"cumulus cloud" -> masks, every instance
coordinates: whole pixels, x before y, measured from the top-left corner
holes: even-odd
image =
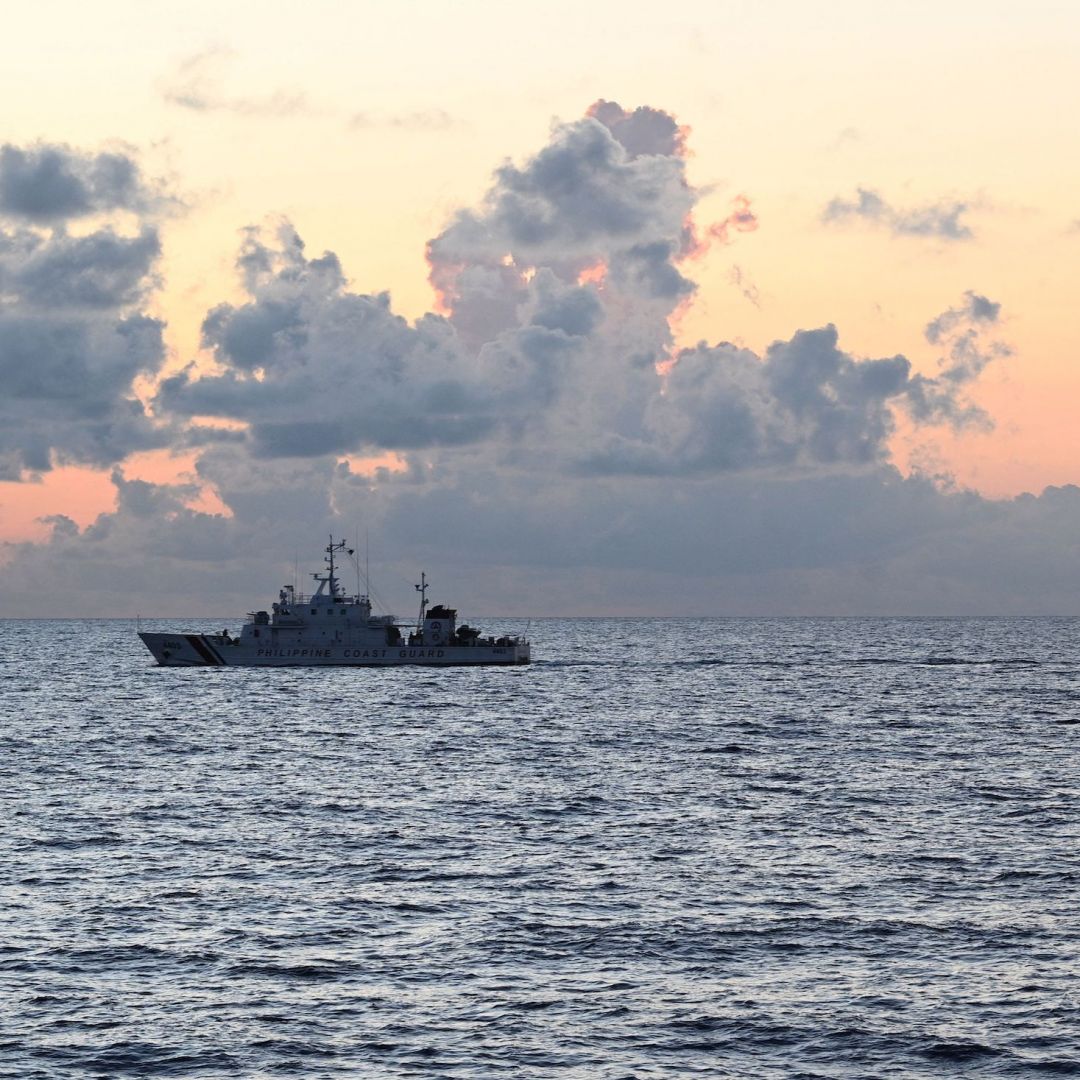
[[[62,461],[107,466],[133,452],[162,445],[164,437],[147,418],[142,405],[134,396],[130,387],[136,375],[157,369],[164,357],[161,322],[138,314],[119,318],[81,317],[68,314],[18,315],[0,315],[0,376],[6,392],[0,402],[0,474],[5,480],[21,479],[25,470],[39,474],[52,468],[58,456]]]
[[[672,325],[695,293],[689,265],[709,230],[694,224],[700,195],[685,176],[687,131],[665,112],[600,101],[580,120],[555,124],[545,145],[523,161],[503,163],[477,205],[457,211],[427,248],[439,309],[412,322],[395,313],[389,294],[356,292],[334,253],[311,254],[292,225],[247,230],[236,263],[244,298],[212,307],[202,323],[202,343],[215,366],[192,366],[160,383],[153,405],[175,445],[199,447],[197,477],[223,500],[227,516],[192,510],[192,485],[151,485],[113,472],[119,507],[85,530],[56,517],[50,543],[13,550],[9,578],[39,600],[51,566],[63,565],[57,590],[75,590],[78,580],[129,580],[175,610],[195,613],[216,588],[226,611],[273,589],[312,535],[362,521],[390,547],[393,571],[411,575],[417,561],[492,609],[521,601],[521,611],[617,610],[628,584],[640,610],[729,611],[796,610],[795,596],[815,610],[902,610],[911,598],[959,611],[996,573],[991,540],[1080,515],[1080,492],[1049,493],[1033,502],[995,503],[897,473],[889,461],[890,436],[901,411],[920,423],[970,423],[977,412],[967,396],[988,361],[1007,356],[1000,305],[973,290],[927,324],[925,341],[940,363],[924,375],[905,356],[860,357],[845,349],[832,324],[797,331],[760,354],[722,340],[676,350]],[[47,298],[63,297],[62,314],[85,336],[34,373],[26,346],[11,383],[67,412],[64,454],[106,464],[159,431],[129,394],[134,371],[155,369],[161,331],[139,309],[154,281],[151,234],[103,234],[84,250],[61,230],[39,235],[22,218],[0,245],[0,290],[25,322],[61,326]],[[739,198],[712,238],[727,241],[758,224],[748,199]],[[22,429],[20,468],[49,461],[60,449]],[[349,459],[395,450],[401,467],[370,476]],[[81,362],[86,392],[60,393]],[[954,564],[965,544],[978,551],[967,567]],[[120,423],[117,403],[127,401],[131,430]],[[76,411],[87,406],[103,426]]]
[[[1005,346],[984,347],[974,326],[997,318],[997,307],[973,293],[936,319],[927,335],[935,345],[948,337],[951,361],[934,377],[914,373],[906,357],[858,358],[841,350],[834,326],[801,331],[759,355],[724,343],[673,352],[671,322],[696,289],[681,268],[701,247],[693,215],[699,195],[685,178],[686,130],[660,110],[599,101],[578,121],[554,125],[547,145],[522,163],[504,163],[478,207],[460,210],[427,249],[441,311],[410,324],[393,312],[389,296],[352,293],[336,255],[309,256],[295,228],[283,222],[273,236],[250,229],[236,265],[249,300],[215,307],[203,322],[203,346],[212,351],[220,371],[210,376],[192,368],[164,382],[154,407],[163,415],[219,417],[248,424],[248,449],[263,458],[479,446],[527,446],[550,468],[568,473],[689,476],[746,469],[871,467],[887,461],[897,410],[906,410],[917,422],[966,424],[981,414],[963,398],[963,389]],[[716,239],[758,226],[747,197],[739,196],[729,217],[710,229]]]
[[[85,153],[63,145],[39,144],[26,147],[4,144],[0,149],[0,217],[47,225],[102,212],[121,210],[145,212],[155,200],[155,194],[142,176],[136,160],[125,154],[112,152]]]
[[[580,121],[555,125],[547,146],[521,165],[506,163],[496,171],[494,182],[477,208],[462,209],[428,246],[432,284],[455,324],[472,343],[488,340],[512,324],[530,272],[541,265],[565,281],[575,281],[588,268],[597,268],[620,291],[646,303],[657,301],[665,311],[694,291],[694,284],[677,269],[683,247],[685,223],[697,198],[686,179],[682,142],[673,119],[657,110],[624,111],[612,102],[600,102]]]
[[[859,186],[853,199],[835,198],[829,202],[822,214],[822,220],[828,224],[845,224],[853,221],[866,223],[886,229],[896,236],[933,238],[948,241],[962,241],[974,239],[974,233],[962,218],[972,208],[968,202],[947,199],[917,207],[903,208],[892,206],[878,192]]]
[[[600,99],[589,108],[586,115],[595,118],[607,128],[632,158],[648,155],[656,155],[668,157],[683,157],[686,153],[686,140],[690,129],[679,124],[665,111],[643,106],[627,111],[616,102]]]
[[[9,481],[51,469],[56,459],[106,467],[136,450],[159,445],[166,436],[149,420],[131,388],[135,377],[156,371],[164,359],[163,323],[144,312],[145,303],[158,284],[156,268],[161,246],[152,211],[161,207],[158,191],[142,175],[136,161],[123,155],[86,153],[66,147],[40,144],[24,149],[6,145],[0,152],[0,381],[5,391],[0,400],[0,477]],[[109,222],[81,235],[72,235],[67,227],[71,221],[108,213],[137,214],[135,232],[126,234]]]
[[[518,325],[474,353],[464,348],[449,320],[428,314],[412,325],[392,311],[388,294],[362,295],[350,291],[334,254],[309,259],[292,226],[282,223],[273,239],[250,229],[238,264],[251,300],[242,306],[221,305],[210,312],[203,323],[203,341],[223,370],[221,374],[200,377],[192,368],[163,382],[156,403],[159,410],[176,414],[226,417],[250,424],[250,448],[260,456],[309,456],[370,448],[391,449],[464,444],[484,439],[550,401],[559,388],[558,369],[595,325],[600,307],[587,288],[564,284],[543,272],[522,289],[522,314]]]
[[[160,254],[160,240],[156,228],[145,226],[135,236],[122,236],[108,227],[86,236],[74,237],[62,232],[47,236],[27,229],[0,233],[0,294],[8,305],[16,304],[33,310],[86,308],[97,309],[126,308],[141,302],[157,284],[153,268]]]
[[[559,440],[617,411],[628,425],[640,425],[644,402],[659,386],[655,365],[668,358],[672,338],[668,316],[694,293],[694,285],[679,269],[696,195],[686,180],[681,130],[668,114],[649,109],[626,112],[606,101],[581,120],[555,126],[547,146],[520,165],[505,163],[478,207],[458,212],[427,250],[441,310],[410,324],[394,313],[388,296],[354,294],[332,252],[311,259],[292,226],[282,225],[274,236],[250,230],[237,264],[249,302],[214,308],[203,323],[203,342],[221,366],[218,374],[202,376],[193,368],[163,384],[155,407],[160,413],[227,417],[250,425],[249,446],[260,456],[280,456],[475,444],[531,432],[541,440]]]
[[[897,409],[906,409],[923,422],[966,422],[969,418],[958,395],[959,380],[950,367],[933,379],[913,373],[910,361],[901,355],[877,359],[859,359],[839,349],[837,328],[832,326],[796,333],[790,340],[773,343],[763,356],[726,343],[681,350],[670,369],[664,389],[649,401],[643,437],[635,440],[614,437],[582,465],[587,471],[655,475],[682,475],[742,469],[870,466],[886,462]]]

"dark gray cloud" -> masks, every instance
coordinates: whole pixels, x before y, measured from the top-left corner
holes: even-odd
[[[989,336],[999,327],[1001,305],[969,290],[965,295],[964,303],[958,307],[949,309],[930,322],[924,331],[927,341],[946,350],[939,360],[940,380],[957,385],[968,383],[977,378],[990,362],[1012,356],[1013,350],[1006,342]]]
[[[423,564],[441,593],[476,613],[507,611],[523,615],[657,612],[671,614],[1075,613],[1080,581],[1070,539],[1080,530],[1080,489],[1068,486],[1010,500],[988,500],[970,492],[946,492],[925,477],[904,477],[891,468],[822,475],[724,474],[681,485],[665,479],[531,477],[499,468],[396,474],[377,485],[323,459],[253,461],[236,447],[210,452],[199,467],[233,511],[230,518],[190,510],[191,486],[150,485],[116,476],[120,506],[80,532],[70,521],[55,518],[52,542],[9,549],[10,564],[3,573],[7,611],[46,614],[236,615],[292,578],[293,557],[299,549],[302,569],[317,561],[317,537],[329,530],[348,534],[359,520],[371,529],[376,584],[401,614],[412,609],[412,575]]]
[[[148,209],[154,197],[133,158],[120,152],[84,153],[63,145],[41,144],[25,147],[4,144],[0,149],[0,216],[45,225],[93,214],[118,210],[142,212]]]
[[[591,481],[546,498],[516,499],[508,485],[488,493],[489,502],[470,498],[470,489],[416,490],[395,502],[394,531],[437,506],[454,529],[468,528],[467,514],[480,514],[472,535],[481,536],[472,580],[483,586],[484,566],[504,563],[516,537],[530,535],[530,596],[542,595],[549,613],[605,610],[709,613],[871,613],[1046,612],[1075,611],[1080,576],[1065,538],[1080,525],[1080,489],[1049,489],[1042,496],[992,502],[969,492],[946,493],[928,480],[883,468],[856,474],[765,476],[744,473],[711,478],[690,487],[660,479],[631,485],[617,480]],[[434,550],[420,555],[436,574],[448,574],[471,557],[460,549],[438,566]],[[484,509],[504,501],[497,526]],[[554,503],[561,513],[543,512]]]
[[[956,427],[970,426],[988,430],[993,427],[992,419],[984,410],[965,397],[966,388],[976,380],[989,363],[1013,356],[1013,348],[999,336],[1001,304],[968,290],[960,304],[944,311],[929,322],[924,331],[926,340],[941,350],[938,359],[938,374],[932,378],[916,376],[908,394],[908,406],[912,416],[919,422],[951,424]]]
[[[827,224],[842,224],[854,221],[863,222],[887,229],[895,236],[922,237],[951,241],[973,240],[974,234],[962,218],[972,207],[967,201],[944,200],[918,207],[900,208],[887,203],[880,194],[870,189],[859,187],[853,199],[835,198],[826,206],[821,218]]]
[[[749,350],[725,344],[682,350],[671,368],[663,394],[657,393],[648,405],[646,430],[638,440],[612,439],[581,465],[589,473],[640,473],[646,475],[681,475],[747,469],[829,466],[860,467],[885,461],[888,455],[887,441],[894,428],[893,409],[902,401],[910,386],[910,364],[904,357],[859,361],[839,349],[836,328],[832,326],[798,333],[789,341],[773,343],[762,359]]]
[[[58,460],[106,467],[136,450],[160,446],[169,438],[147,419],[142,404],[135,398],[130,385],[138,374],[154,372],[164,360],[163,323],[142,315],[126,316],[16,313],[0,311],[0,383],[5,387],[0,402],[0,472],[7,481],[21,479],[23,471],[44,472]]]
[[[570,336],[588,337],[597,329],[604,317],[603,306],[595,290],[583,287],[568,286],[559,281],[550,271],[543,270],[536,276],[533,290],[533,303],[528,312],[528,319],[531,324],[551,330],[561,331]]]
[[[625,292],[651,299],[670,301],[672,305],[694,293],[697,286],[682,274],[675,264],[680,249],[668,241],[658,240],[629,247],[612,254],[609,264],[609,275],[611,282]]]
[[[467,253],[479,240],[499,246],[501,251],[530,266],[546,259],[557,263],[578,252],[588,257],[630,244],[677,238],[695,199],[687,188],[681,158],[660,155],[632,156],[601,123],[588,119],[558,127],[549,145],[522,167],[507,163],[496,172],[496,185],[488,194],[484,213],[463,215],[435,244],[450,246],[459,236]]]
[[[964,296],[964,301],[961,305],[948,309],[930,321],[924,331],[927,341],[933,344],[938,344],[961,328],[966,330],[998,324],[1002,305],[972,291],[967,291]]]
[[[519,324],[472,353],[464,348],[453,326],[444,318],[430,314],[411,325],[392,311],[389,296],[350,293],[336,258],[330,253],[310,260],[293,228],[283,224],[274,243],[255,230],[248,233],[238,264],[251,300],[244,305],[219,305],[203,321],[203,342],[224,370],[220,375],[200,377],[190,370],[163,381],[155,406],[164,413],[225,417],[251,424],[250,448],[260,456],[310,456],[359,450],[454,446],[480,441],[551,402],[558,392],[560,368],[600,320],[600,306],[589,288],[567,285],[542,271],[523,290]]]
[[[692,475],[709,472],[755,469],[859,468],[886,463],[897,412],[905,412],[919,423],[950,424],[957,428],[990,423],[985,413],[965,396],[968,387],[991,361],[1012,355],[1005,341],[986,339],[998,322],[1000,305],[969,291],[962,304],[939,315],[927,327],[927,340],[946,349],[935,377],[913,372],[911,362],[901,355],[876,359],[860,359],[840,350],[835,326],[799,331],[790,340],[773,343],[763,356],[726,343],[679,351],[662,389],[658,386],[645,405],[642,425],[635,434],[610,430],[600,435],[576,465],[587,474]]]
[[[26,149],[6,145],[0,151],[0,216],[14,220],[10,228],[0,227],[0,386],[0,476],[11,481],[49,470],[57,461],[109,466],[136,450],[161,445],[169,436],[147,417],[131,386],[136,377],[154,373],[164,360],[163,323],[145,314],[144,305],[159,283],[156,273],[161,244],[153,218],[165,203],[153,186],[143,179],[136,161],[121,154],[88,154],[65,147],[38,145]],[[110,224],[77,236],[67,231],[67,222],[93,215],[137,214],[134,233],[126,234]]]
[[[141,302],[158,283],[152,272],[160,253],[160,241],[156,229],[146,226],[136,236],[124,237],[107,228],[78,238],[59,232],[47,236],[30,230],[0,231],[0,295],[8,305],[19,304],[35,310],[83,308],[101,309],[124,308]]]
[[[601,99],[594,103],[587,111],[587,115],[596,119],[605,126],[633,158],[645,155],[657,155],[667,157],[680,157],[685,155],[688,129],[679,125],[671,115],[664,111],[645,106],[635,108],[631,111],[624,110],[618,103]]]
[[[627,113],[614,103],[604,102],[584,119],[554,126],[548,145],[519,166],[508,162],[496,171],[494,181],[478,208],[461,210],[427,248],[432,282],[444,308],[468,345],[476,348],[514,325],[528,277],[542,266],[569,283],[585,270],[605,274],[611,287],[655,305],[654,316],[664,319],[678,302],[693,292],[694,286],[676,265],[683,256],[686,225],[698,196],[687,182],[678,127],[666,113],[648,109]]]

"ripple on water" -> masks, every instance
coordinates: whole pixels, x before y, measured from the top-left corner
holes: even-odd
[[[180,671],[151,667],[127,623],[0,623],[0,637],[16,635],[25,664],[3,671],[0,785],[5,827],[0,832],[0,1075],[29,1080],[77,1076],[518,1077],[995,1077],[1079,1074],[1075,896],[1080,870],[1075,724],[1080,720],[1077,620],[802,620],[534,621],[537,663],[522,671]],[[58,632],[85,648],[51,650]]]

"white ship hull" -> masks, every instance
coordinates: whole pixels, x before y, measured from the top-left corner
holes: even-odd
[[[529,644],[487,645],[384,645],[376,647],[335,643],[315,646],[295,644],[265,645],[227,640],[219,635],[141,632],[139,636],[161,666],[202,666],[284,667],[289,666],[355,666],[372,667],[413,665],[417,666],[504,665],[527,664],[531,661]]]

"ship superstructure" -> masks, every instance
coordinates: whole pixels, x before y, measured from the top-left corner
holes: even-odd
[[[336,556],[353,551],[331,537],[325,551],[325,571],[312,574],[318,588],[305,596],[292,585],[283,586],[270,610],[252,611],[236,637],[224,630],[219,634],[140,632],[141,638],[161,666],[324,666],[459,665],[510,665],[530,663],[530,644],[520,636],[485,636],[477,629],[457,624],[457,611],[441,605],[428,606],[426,573],[421,575],[419,616],[414,627],[401,626],[392,615],[375,615],[367,592],[346,595],[337,577]]]

